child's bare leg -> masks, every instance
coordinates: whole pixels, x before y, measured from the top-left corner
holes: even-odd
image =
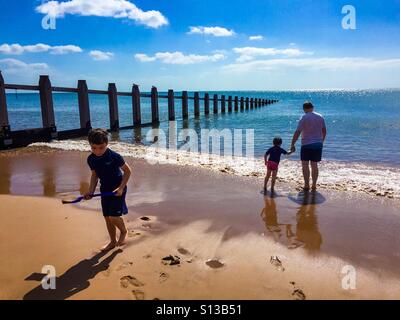
[[[271,173],[271,170],[269,169],[267,169],[267,173],[264,181],[264,191],[266,194],[267,186]]]
[[[118,246],[125,244],[125,239],[127,234],[127,230],[125,226],[124,221],[122,217],[111,217],[111,220],[114,225],[114,226],[118,228],[120,232],[120,236],[117,243]]]
[[[102,248],[103,251],[105,251],[113,249],[116,245],[117,241],[116,240],[116,228],[114,224],[112,223],[111,218],[113,217],[106,216],[105,219],[107,228],[110,238],[110,243]]]
[[[273,172],[272,170],[271,186],[271,191],[274,191],[275,183],[277,175],[278,170],[274,170]]]

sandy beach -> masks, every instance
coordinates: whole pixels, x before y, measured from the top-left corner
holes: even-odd
[[[87,187],[89,172],[86,166],[87,152],[67,151],[44,148],[28,148],[2,152],[0,156],[0,197],[2,222],[0,226],[0,255],[5,258],[0,267],[1,299],[263,299],[398,299],[400,295],[399,271],[400,259],[398,230],[400,226],[399,205],[397,200],[356,193],[334,191],[323,189],[313,195],[305,195],[289,184],[278,183],[276,197],[260,195],[260,177],[244,177],[195,167],[164,164],[152,165],[141,159],[126,157],[127,162],[133,167],[133,179],[129,182],[127,201],[129,213],[125,218],[129,232],[128,243],[107,253],[101,253],[98,249],[107,242],[107,234],[100,208],[100,200],[92,200],[73,205],[63,205],[60,200],[64,195],[78,194]],[[55,266],[58,284],[55,290],[43,290],[40,281],[44,275],[40,274],[44,265]],[[356,272],[355,289],[345,289],[342,284],[346,268],[350,264]],[[170,264],[171,260],[161,260],[171,255],[180,263]]]

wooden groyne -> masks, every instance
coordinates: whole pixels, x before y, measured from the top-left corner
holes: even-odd
[[[38,85],[6,84],[0,70],[0,149],[5,149],[25,146],[33,142],[47,142],[53,139],[68,139],[86,136],[91,128],[89,94],[108,95],[108,101],[110,126],[109,131],[113,132],[128,129],[133,129],[138,127],[149,126],[157,127],[160,123],[159,112],[159,99],[167,99],[168,113],[168,120],[175,121],[175,102],[179,99],[181,106],[183,119],[189,119],[188,101],[193,99],[194,117],[199,118],[201,114],[199,101],[203,101],[203,112],[205,116],[210,115],[210,100],[212,101],[212,114],[236,112],[259,108],[277,102],[277,100],[249,97],[227,96],[214,94],[211,99],[209,93],[205,93],[201,98],[199,92],[194,92],[193,96],[189,96],[187,91],[182,91],[180,95],[176,95],[173,90],[168,90],[167,94],[159,94],[156,87],[152,87],[151,93],[141,93],[138,85],[133,84],[130,92],[118,92],[115,83],[108,83],[108,90],[98,90],[88,89],[86,80],[78,80],[77,88],[59,87],[52,86],[48,75],[40,75]],[[20,130],[12,130],[9,121],[7,108],[6,89],[39,91],[42,122],[42,127]],[[56,125],[53,98],[53,92],[77,93],[80,124],[78,129],[58,131]],[[132,125],[122,127],[119,125],[118,96],[127,96],[132,98]],[[150,98],[151,104],[151,122],[143,124],[141,114],[141,98]]]

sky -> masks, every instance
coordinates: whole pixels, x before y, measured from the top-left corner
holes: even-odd
[[[153,85],[162,90],[275,90],[400,88],[400,0],[278,0],[169,0],[68,0],[58,1],[24,0],[12,1],[0,0],[0,68],[6,83],[35,84],[41,74],[48,74],[54,86],[76,86],[78,79],[87,79],[89,88],[104,89],[110,81],[116,83],[118,90],[129,91],[133,83],[139,84],[144,92]]]

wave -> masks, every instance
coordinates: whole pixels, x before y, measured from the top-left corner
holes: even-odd
[[[200,166],[211,170],[239,176],[247,176],[262,179],[265,174],[265,167],[262,158],[237,157],[233,156],[224,156],[179,150],[174,150],[121,142],[110,142],[109,147],[125,157],[137,158],[146,160],[151,164],[161,163],[188,166]],[[394,199],[400,199],[400,168],[361,163],[352,163],[326,160],[321,162],[319,180],[319,188],[343,191],[359,192]],[[288,159],[283,159],[279,167],[278,180],[300,187],[303,183],[300,162]],[[65,140],[46,143],[33,143],[26,148],[48,147],[53,149],[89,152],[90,148],[86,140]]]

